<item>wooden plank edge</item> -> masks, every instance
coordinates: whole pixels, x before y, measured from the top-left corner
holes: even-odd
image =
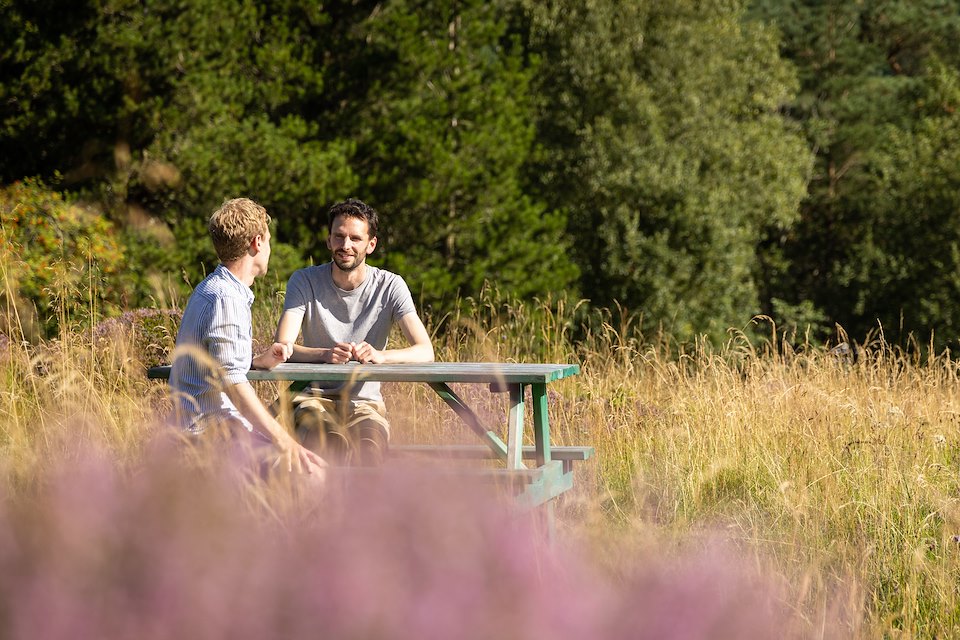
[[[482,445],[390,445],[390,454],[411,455],[422,455],[457,458],[494,459],[498,457],[496,453],[490,447]],[[581,461],[589,459],[594,456],[595,450],[592,446],[550,446],[551,456],[554,460],[566,460]],[[523,446],[522,453],[523,459],[532,459],[536,457],[536,450],[534,446]]]

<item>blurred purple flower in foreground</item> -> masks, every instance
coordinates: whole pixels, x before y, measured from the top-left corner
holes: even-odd
[[[632,579],[617,583],[590,570],[568,550],[545,548],[530,523],[478,490],[434,481],[429,486],[399,471],[373,475],[364,482],[330,482],[324,499],[290,517],[285,511],[255,510],[219,475],[191,470],[161,454],[136,474],[120,473],[109,459],[92,454],[80,456],[81,463],[51,472],[40,491],[28,497],[0,497],[0,638],[121,638],[405,638],[428,639],[553,638],[784,638],[787,620],[769,585],[748,577],[716,557],[696,558],[677,571],[638,557]]]

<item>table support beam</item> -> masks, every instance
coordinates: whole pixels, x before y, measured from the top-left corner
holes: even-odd
[[[445,382],[429,382],[428,384],[454,411],[463,421],[469,427],[502,459],[506,459],[508,454],[508,447],[496,433],[486,428],[475,413]]]

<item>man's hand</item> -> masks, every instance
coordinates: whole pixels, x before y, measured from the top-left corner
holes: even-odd
[[[353,359],[353,351],[354,345],[351,343],[339,343],[329,350],[327,358],[329,363],[334,364],[343,364]]]
[[[323,481],[328,463],[322,458],[291,439],[281,447],[281,452],[274,463],[273,468],[279,467],[290,473],[311,474],[319,474],[319,479]]]
[[[379,364],[384,361],[383,353],[366,342],[361,343],[353,345],[352,352],[352,358],[361,363],[370,363]]]
[[[253,359],[253,367],[259,369],[273,369],[276,365],[287,361],[293,353],[293,344],[289,342],[275,342],[266,350]]]

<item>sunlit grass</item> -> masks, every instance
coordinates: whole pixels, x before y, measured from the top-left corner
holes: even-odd
[[[577,361],[582,375],[551,385],[553,433],[557,443],[594,445],[597,458],[580,466],[576,494],[564,498],[561,530],[569,540],[589,541],[596,560],[616,575],[624,568],[623,556],[715,544],[718,535],[752,555],[756,567],[783,575],[790,585],[790,600],[814,631],[826,611],[846,621],[845,631],[862,636],[942,637],[960,632],[957,592],[960,587],[960,502],[958,498],[958,364],[947,355],[920,357],[874,339],[858,349],[855,356],[809,345],[790,348],[772,326],[769,339],[757,340],[735,332],[722,348],[699,344],[682,349],[665,341],[650,341],[634,332],[629,321],[593,323],[599,327],[574,348],[561,331],[556,344],[535,333],[538,324],[518,322],[516,316],[538,317],[547,313],[544,305],[526,308],[503,306],[504,325],[467,323],[447,330],[441,358],[451,360]],[[549,320],[553,327],[575,322],[570,310],[561,307]],[[496,323],[499,316],[488,312],[485,322]]]
[[[430,320],[440,361],[578,362],[582,374],[548,386],[554,443],[594,446],[597,457],[578,466],[575,490],[563,498],[558,513],[561,546],[583,554],[615,584],[631,590],[641,567],[719,548],[734,549],[744,570],[780,580],[783,602],[795,613],[788,623],[806,637],[942,637],[960,634],[960,564],[958,483],[960,403],[957,363],[946,355],[919,357],[874,339],[851,355],[809,345],[789,348],[771,325],[766,340],[735,332],[721,348],[700,344],[683,346],[638,334],[627,314],[586,317],[583,306],[555,301],[520,303],[490,293],[458,316]],[[31,345],[9,335],[0,348],[0,463],[10,500],[29,500],[48,479],[47,469],[79,459],[80,442],[94,443],[124,474],[136,474],[148,457],[146,444],[161,429],[166,400],[164,384],[146,380],[143,367],[161,360],[173,337],[167,318],[145,330],[142,313],[100,328],[77,325],[54,340]],[[470,434],[427,387],[384,385],[397,442],[470,442]],[[459,389],[489,425],[504,425],[505,397],[463,384]],[[290,509],[260,487],[245,501],[251,511],[281,523]],[[279,310],[277,299],[257,301],[255,334],[261,343],[269,342]]]
[[[605,405],[582,421],[591,427],[585,438],[598,448],[596,508],[603,511],[610,535],[634,535],[639,530],[690,540],[718,532],[755,554],[758,565],[773,566],[794,584],[796,602],[813,610],[838,601],[864,615],[864,635],[904,633],[906,637],[954,635],[957,629],[958,546],[952,537],[957,534],[957,365],[946,356],[921,362],[881,343],[868,345],[855,361],[813,347],[800,354],[773,342],[754,349],[739,335],[721,350],[700,346],[676,359],[654,346],[637,347],[628,370],[602,355],[614,351],[616,344],[595,344],[584,353],[585,387]]]
[[[166,405],[165,391],[146,380],[139,355],[134,352],[136,341],[124,330],[99,339],[84,331],[75,333],[64,332],[60,339],[35,345],[13,340],[7,341],[0,354],[0,451],[5,472],[21,478],[28,477],[33,468],[45,466],[50,457],[69,456],[70,442],[79,437],[96,441],[120,459],[131,461],[139,457],[143,439],[159,423],[158,416]]]

